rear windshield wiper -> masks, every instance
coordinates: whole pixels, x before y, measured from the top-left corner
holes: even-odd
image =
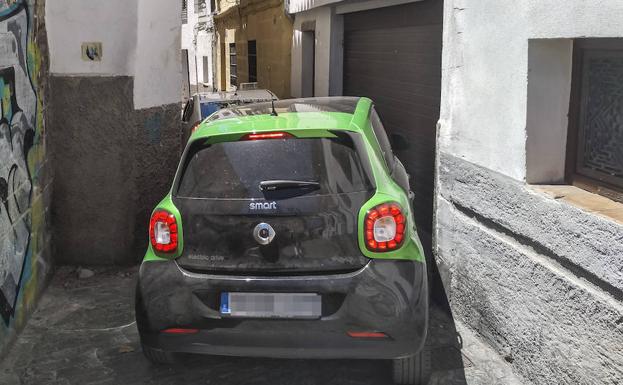
[[[268,180],[266,181],[262,181],[259,186],[261,191],[267,192],[288,189],[298,189],[315,190],[320,188],[320,182],[310,181],[284,180]]]

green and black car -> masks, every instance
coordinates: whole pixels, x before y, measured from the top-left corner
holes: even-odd
[[[428,293],[426,260],[416,231],[407,173],[390,148],[389,141],[371,100],[364,98],[329,97],[275,101],[220,110],[205,120],[189,139],[169,194],[154,208],[149,227],[150,244],[140,269],[135,313],[144,351],[151,361],[168,364],[179,353],[296,358],[352,358],[393,360],[395,382],[406,384],[424,383],[431,363],[423,352],[428,316]]]

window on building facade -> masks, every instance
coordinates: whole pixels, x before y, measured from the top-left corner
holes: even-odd
[[[187,0],[182,0],[182,23],[185,24],[188,22],[188,15]]]
[[[230,69],[230,82],[231,86],[236,86],[238,85],[237,76],[237,65],[236,44],[234,43],[230,43],[229,46]]]
[[[575,42],[574,53],[572,92],[570,107],[568,144],[567,175],[572,182],[582,188],[597,192],[623,202],[623,39],[582,39]]]
[[[216,10],[216,2],[215,0],[211,0],[210,3],[210,12],[215,12]]]
[[[255,39],[248,41],[248,66],[249,64],[248,73],[248,82],[257,82],[257,48]]]
[[[201,11],[205,10],[205,0],[194,0],[194,10],[195,14],[200,14],[201,12]]]

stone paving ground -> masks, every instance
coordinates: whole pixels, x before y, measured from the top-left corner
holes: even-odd
[[[327,385],[391,385],[390,363],[381,361],[333,360],[288,360],[220,357],[184,356],[178,365],[167,367],[154,367],[143,357],[134,320],[133,297],[137,268],[98,269],[93,277],[79,279],[74,267],[63,267],[57,271],[32,318],[0,365],[0,384],[102,385],[107,384],[207,384],[230,385],[238,384],[273,385],[291,384],[310,385],[318,384]],[[483,344],[468,330],[452,320],[439,306],[432,306],[428,348],[432,350],[434,372],[430,384],[467,384],[474,385],[521,384],[505,361]]]

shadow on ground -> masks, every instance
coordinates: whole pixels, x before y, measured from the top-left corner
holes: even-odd
[[[179,364],[171,366],[154,366],[143,357],[134,320],[133,299],[137,268],[117,268],[97,269],[92,277],[79,279],[75,267],[62,267],[57,271],[31,319],[13,347],[0,365],[0,384],[79,384],[83,385],[124,384],[217,384],[221,385],[238,384],[293,384],[310,385],[391,384],[391,366],[389,362],[348,360],[288,360],[222,357],[182,356]],[[466,384],[466,370],[471,374],[468,378],[470,384],[516,383],[507,379],[509,371],[494,353],[485,347],[464,328],[458,328],[444,305],[432,304],[427,349],[431,349],[434,374],[429,384]]]

